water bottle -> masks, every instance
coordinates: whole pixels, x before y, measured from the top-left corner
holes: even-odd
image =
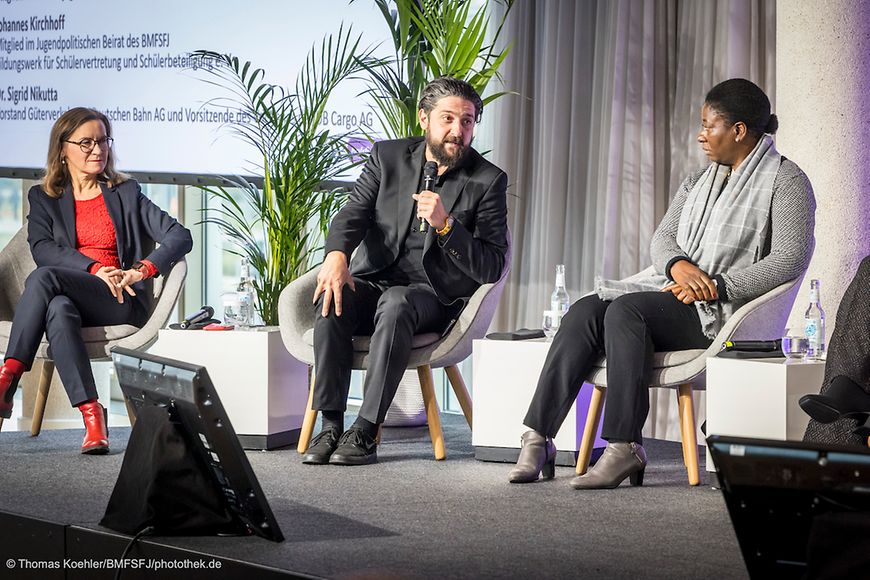
[[[550,310],[561,313],[562,316],[567,312],[570,306],[570,301],[565,284],[565,264],[556,265],[556,279],[555,288],[551,296]]]
[[[805,335],[808,344],[806,356],[806,360],[820,360],[824,357],[825,349],[825,315],[820,303],[820,291],[819,280],[813,278],[810,283],[810,302],[804,316],[805,328]]]
[[[245,329],[253,325],[254,319],[254,310],[255,298],[250,263],[247,258],[242,258],[240,272],[240,280],[237,289],[239,304],[239,319],[238,328]]]

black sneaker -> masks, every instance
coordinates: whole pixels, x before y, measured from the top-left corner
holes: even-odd
[[[324,429],[312,440],[306,452],[303,456],[303,463],[308,464],[325,464],[329,463],[330,457],[337,448],[340,435],[339,431],[335,429]]]
[[[338,447],[332,454],[329,460],[329,464],[346,465],[360,465],[377,463],[377,445],[375,439],[367,434],[360,428],[350,427],[341,437],[338,442]]]

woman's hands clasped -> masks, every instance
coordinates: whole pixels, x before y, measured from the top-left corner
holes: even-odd
[[[105,282],[110,291],[121,305],[124,301],[124,294],[125,292],[131,296],[137,296],[131,285],[143,279],[143,274],[139,271],[134,269],[124,270],[110,266],[101,266],[94,274]]]
[[[691,304],[697,301],[710,301],[718,299],[718,293],[716,284],[705,272],[687,260],[680,260],[671,266],[670,274],[674,282],[661,290],[665,292],[670,292],[679,300],[685,304]]]

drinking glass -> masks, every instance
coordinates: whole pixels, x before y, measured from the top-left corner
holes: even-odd
[[[234,292],[230,292],[222,294],[224,325],[239,326],[242,321],[241,302],[239,295]]]
[[[806,355],[808,348],[808,341],[806,337],[797,335],[787,335],[782,337],[782,342],[781,346],[783,354],[789,359],[797,360],[801,359]]]
[[[547,310],[543,312],[542,329],[548,341],[551,341],[559,329],[561,318],[563,313],[561,311],[551,310]]]

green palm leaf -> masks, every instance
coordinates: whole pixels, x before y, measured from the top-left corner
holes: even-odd
[[[499,22],[493,42],[486,44],[489,20],[489,1],[472,12],[469,0],[374,0],[389,30],[396,54],[390,59],[361,59],[368,87],[363,94],[371,98],[373,111],[382,132],[388,137],[397,138],[424,134],[417,119],[417,107],[422,90],[428,82],[440,76],[447,75],[466,80],[483,96],[490,79],[498,76],[498,71],[511,47],[498,51],[494,48],[504,26],[504,18]],[[489,102],[511,92],[501,92],[484,97],[484,103]],[[512,6],[513,0],[499,0],[506,6],[505,19]],[[395,12],[390,9],[394,2]]]
[[[231,133],[253,147],[260,156],[259,167],[264,185],[260,188],[242,177],[227,177],[229,186],[203,187],[205,192],[219,202],[219,206],[205,210],[203,222],[216,225],[231,244],[232,252],[248,258],[260,278],[254,283],[259,312],[266,324],[277,325],[277,303],[279,294],[287,284],[311,268],[331,218],[346,196],[344,190],[323,190],[321,183],[335,180],[361,161],[352,159],[347,143],[348,133],[332,133],[318,126],[332,91],[345,79],[363,71],[363,62],[371,60],[371,49],[360,50],[360,37],[342,26],[336,34],[327,36],[309,52],[292,89],[265,82],[265,71],[234,56],[206,50],[195,51],[194,57],[209,65],[200,68],[204,75],[203,80],[221,89],[222,94],[209,101],[207,105],[230,106],[242,113],[242,120],[230,126]]]

